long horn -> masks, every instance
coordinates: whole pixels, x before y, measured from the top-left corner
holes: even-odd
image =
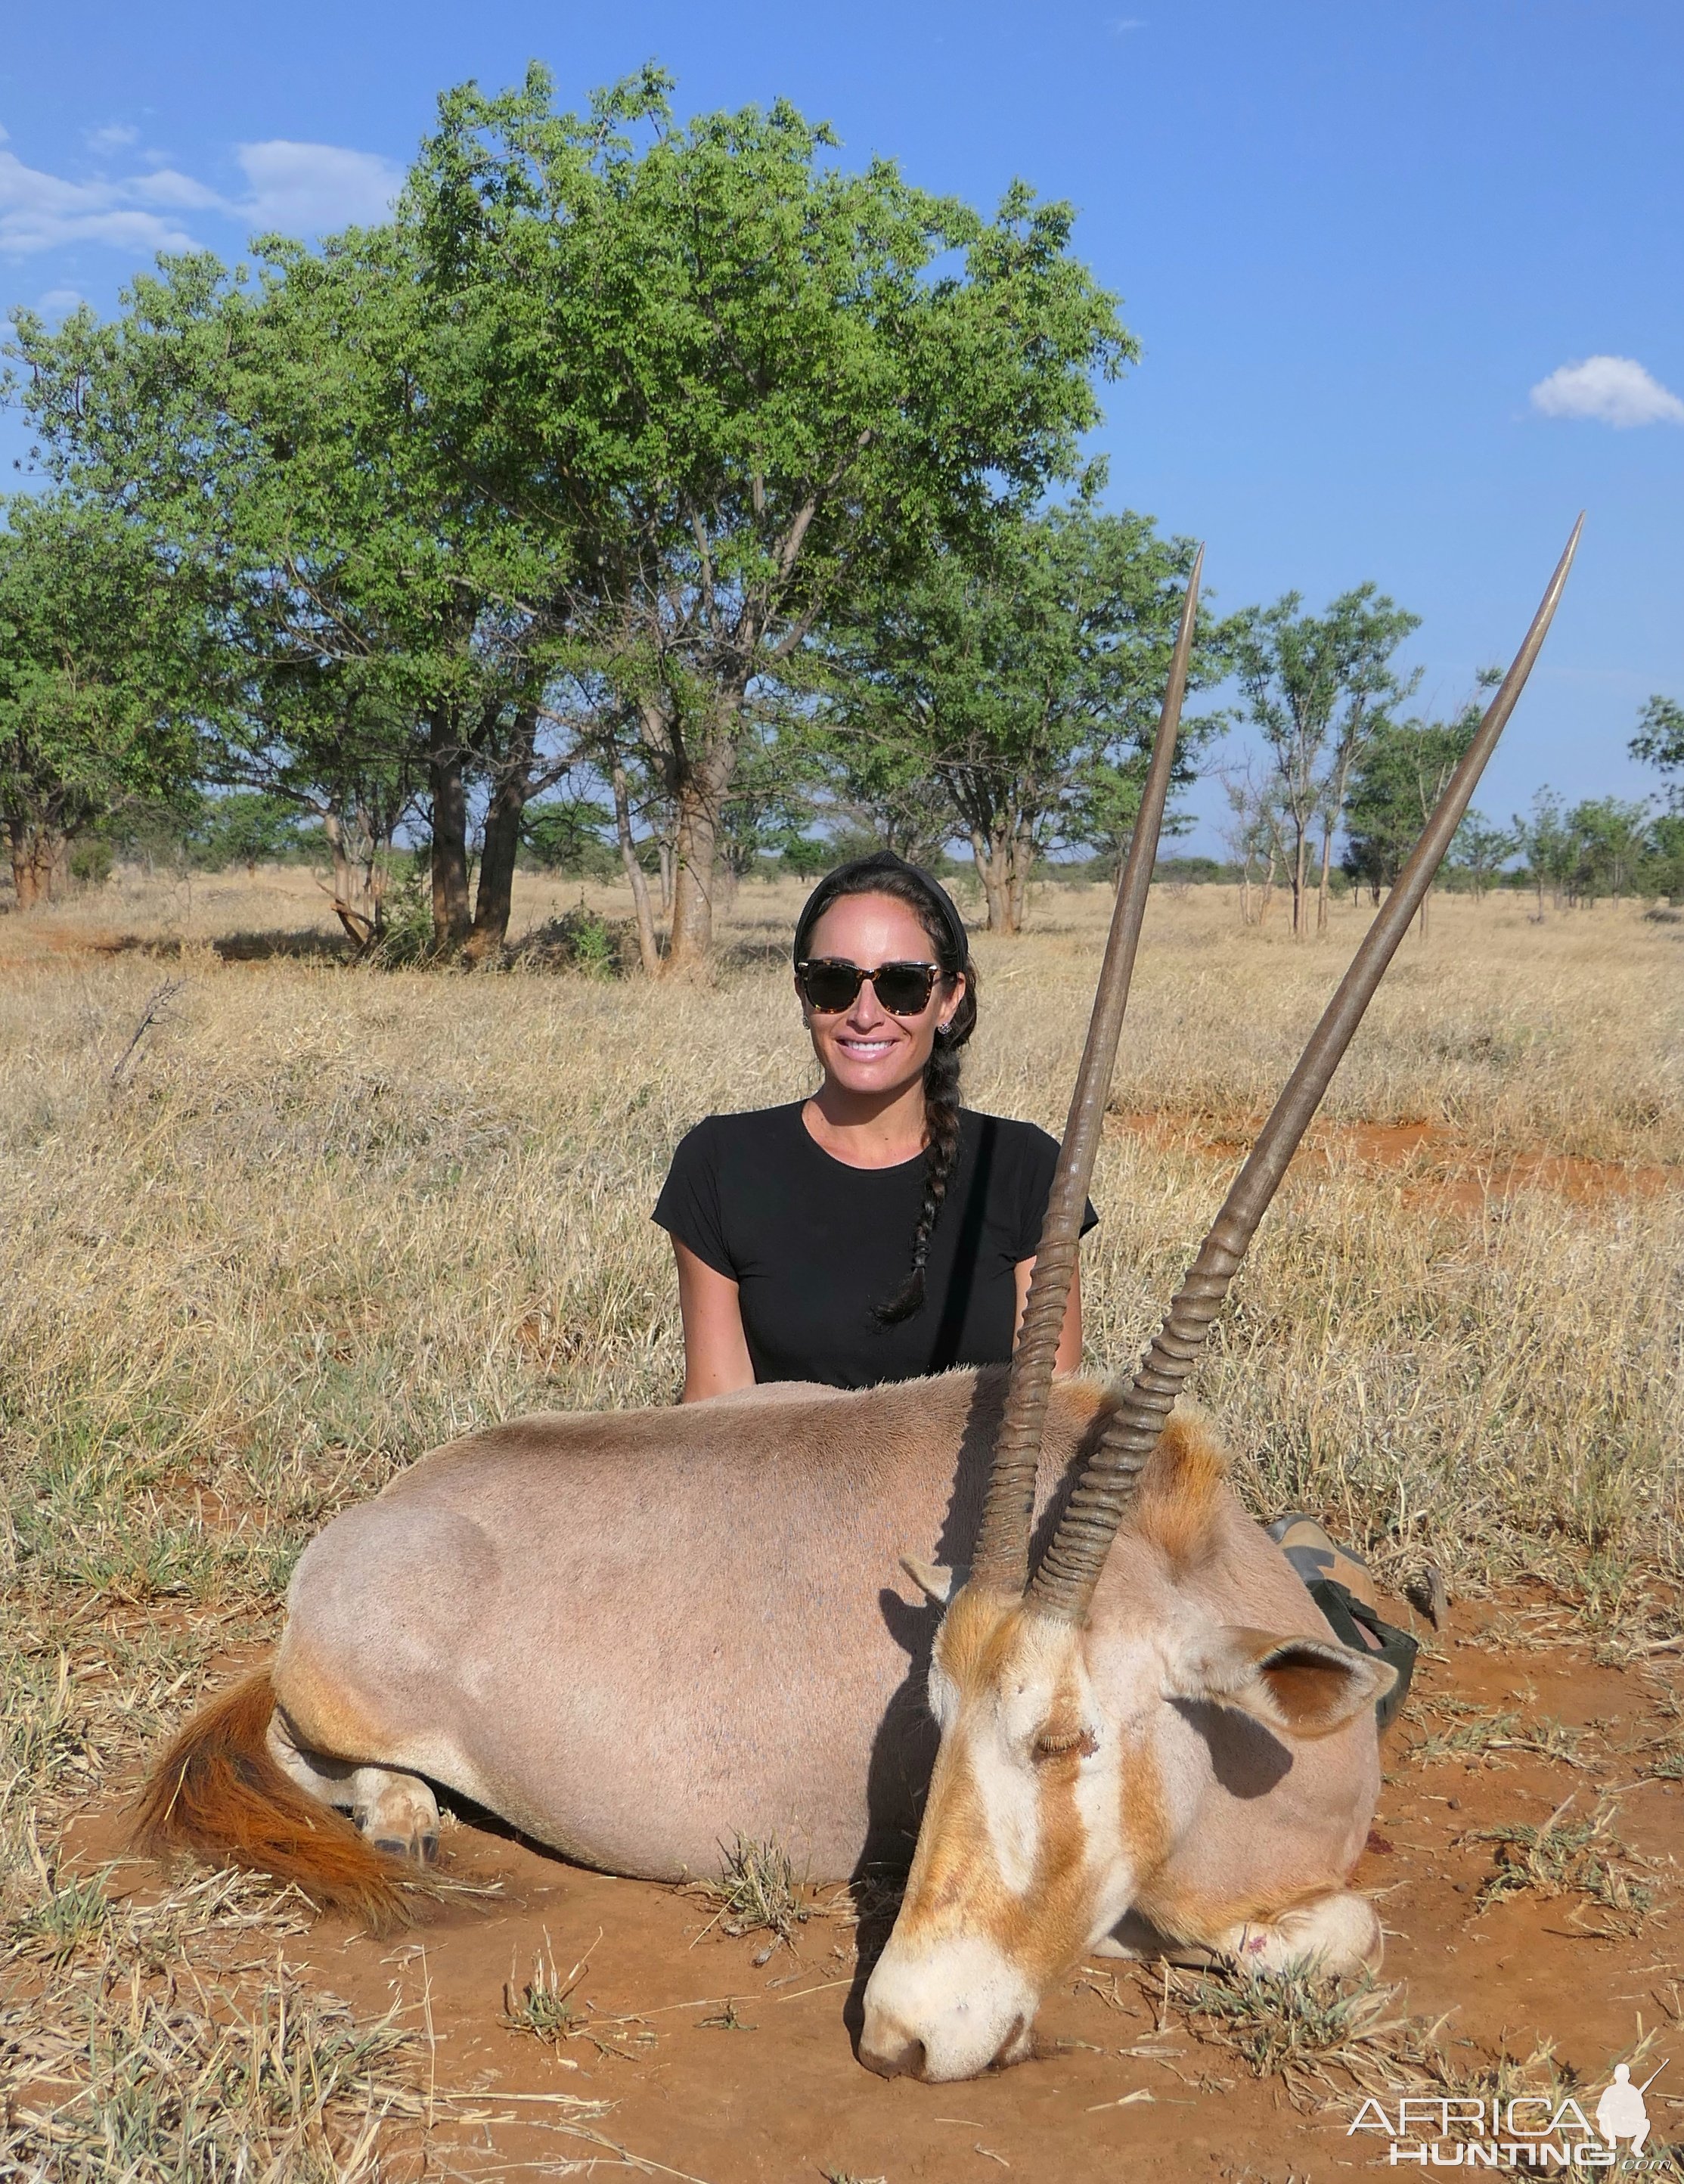
[[[972,1579],[990,1590],[1020,1595],[1027,1581],[1031,1511],[1045,1417],[1057,1351],[1074,1273],[1080,1234],[1174,765],[1181,706],[1195,633],[1203,549],[1200,546],[1188,581],[1157,734],[1116,900],[1095,1002],[1041,1230],[979,1534]]]
[[[1397,946],[1419,907],[1542,646],[1567,579],[1582,528],[1581,513],[1520,651],[1388,898],[1376,916],[1218,1213],[1131,1385],[1101,1433],[1028,1591],[1037,1611],[1075,1622],[1084,1618],[1114,1536],[1136,1489],[1139,1475],[1196,1361],[1248,1246]]]

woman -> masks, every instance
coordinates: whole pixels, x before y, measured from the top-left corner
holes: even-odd
[[[1010,1358],[1057,1156],[1055,1141],[1033,1125],[965,1111],[959,1103],[960,1051],[977,1023],[976,981],[962,918],[944,889],[921,869],[884,851],[839,867],[819,883],[800,916],[794,939],[795,983],[823,1081],[810,1099],[783,1107],[707,1118],[680,1143],[653,1217],[671,1234],[677,1261],[687,1364],[683,1401],[695,1401],[768,1380],[811,1380],[850,1389]],[[1057,1370],[1074,1369],[1081,1352],[1080,1295],[1073,1285],[1057,1355]]]

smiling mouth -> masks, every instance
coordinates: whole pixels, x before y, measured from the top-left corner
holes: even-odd
[[[837,1043],[844,1051],[860,1059],[871,1059],[889,1053],[895,1043],[889,1039],[843,1039]]]

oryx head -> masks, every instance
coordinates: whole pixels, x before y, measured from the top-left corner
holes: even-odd
[[[1202,1620],[1168,1597],[1163,1618],[1132,1616],[1096,1635],[1089,1611],[1112,1548],[1153,1457],[1153,1497],[1174,1496],[1179,1451],[1165,1425],[1235,1271],[1374,991],[1430,885],[1543,639],[1577,544],[1576,526],[1520,652],[1257,1139],[1138,1372],[1099,1429],[1046,1552],[1030,1572],[1030,1525],[1043,1420],[1168,787],[1196,610],[1198,564],[1191,578],[1167,694],[1048,1206],[969,1578],[950,1602],[934,1646],[928,1694],[941,1738],[906,1892],[892,1934],[867,1986],[860,2056],[873,2070],[943,2081],[1026,2056],[1034,2016],[1049,1983],[1118,1922],[1168,1843],[1165,1789],[1156,1764],[1154,1728],[1176,1702],[1240,1708],[1286,1740],[1328,1735],[1389,1689],[1391,1671],[1334,1644]],[[938,1574],[913,1571],[933,1591]]]

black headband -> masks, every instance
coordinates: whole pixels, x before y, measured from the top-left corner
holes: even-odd
[[[827,908],[841,895],[871,892],[857,884],[859,879],[878,876],[912,881],[934,914],[947,937],[956,970],[963,970],[968,963],[968,939],[963,919],[948,892],[929,872],[886,849],[844,864],[825,876],[810,895],[799,917],[794,935],[793,953],[795,961],[804,960],[811,929]]]

